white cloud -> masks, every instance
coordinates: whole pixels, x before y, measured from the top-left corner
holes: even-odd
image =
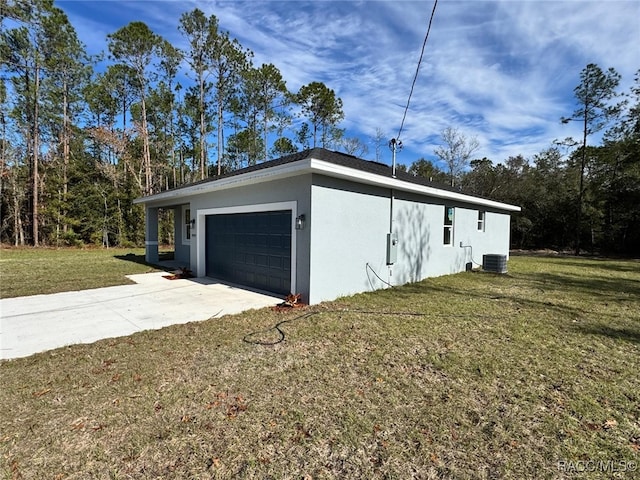
[[[438,6],[402,135],[405,147],[402,157],[406,163],[423,156],[431,159],[441,131],[450,125],[480,140],[478,155],[501,161],[517,153],[530,157],[548,147],[554,139],[579,134],[575,125],[560,125],[559,118],[574,111],[573,88],[578,84],[580,71],[589,63],[615,68],[623,75],[622,90],[627,91],[640,64],[640,29],[636,26],[640,13],[640,1],[559,0],[548,1],[441,1]],[[105,49],[105,36],[131,20],[143,20],[154,30],[180,46],[185,44],[177,28],[180,15],[197,7],[218,17],[220,26],[253,52],[255,64],[274,63],[281,71],[291,91],[312,81],[323,81],[343,99],[348,137],[358,135],[367,142],[379,127],[393,137],[398,132],[433,4],[429,1],[315,1],[216,2],[204,1],[178,2],[136,1],[88,2],[60,2],[61,8],[72,12],[71,20],[92,51]]]

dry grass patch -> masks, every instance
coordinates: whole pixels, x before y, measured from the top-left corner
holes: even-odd
[[[625,261],[513,257],[508,276],[468,273],[439,278],[285,313],[263,310],[66,348],[1,363],[2,381],[0,423],[1,471],[5,478],[573,478],[631,478],[638,473],[619,470],[640,460],[640,263]],[[605,464],[594,471],[576,472],[585,461],[615,462],[616,472]]]

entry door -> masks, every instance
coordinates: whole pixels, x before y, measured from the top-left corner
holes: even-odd
[[[206,216],[206,275],[239,284],[284,295],[291,293],[291,227],[292,216],[290,210],[279,211],[233,214],[212,215]]]

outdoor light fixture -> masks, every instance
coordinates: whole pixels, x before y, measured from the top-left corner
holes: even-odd
[[[295,220],[295,228],[298,230],[300,230],[304,228],[305,222],[305,215],[303,214],[298,216],[297,216]]]
[[[190,224],[191,228],[195,228],[195,224],[196,220],[197,219],[193,218],[190,220]]]

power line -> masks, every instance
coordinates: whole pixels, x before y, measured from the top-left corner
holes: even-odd
[[[413,81],[403,116],[401,124],[396,140],[399,141],[403,128],[408,110],[410,102],[414,89],[423,57],[425,49],[429,35],[437,4],[437,0],[435,0],[434,3],[426,34],[424,40],[420,56]]]

